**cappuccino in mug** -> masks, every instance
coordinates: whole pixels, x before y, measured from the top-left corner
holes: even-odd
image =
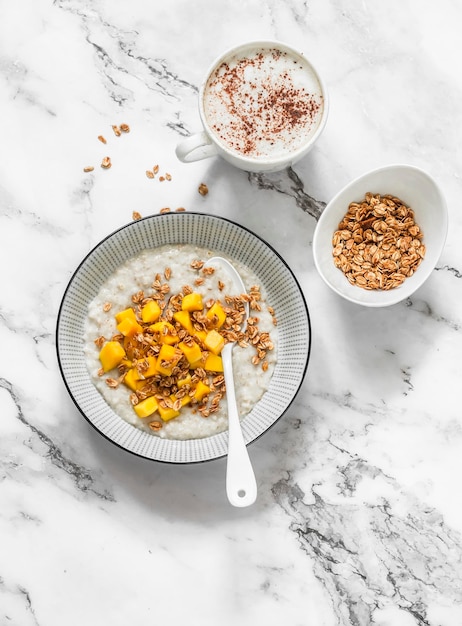
[[[324,102],[322,90],[317,78],[304,58],[276,48],[255,48],[234,54],[222,62],[209,77],[203,93],[203,106],[206,123],[217,139],[225,148],[246,157],[258,160],[284,156],[297,150],[309,141],[316,131],[322,118]]]
[[[204,78],[199,95],[199,111],[204,130],[189,137],[177,146],[176,153],[181,161],[190,162],[218,155],[239,168],[252,172],[277,171],[293,164],[309,152],[325,126],[328,111],[327,92],[318,74],[311,63],[304,56],[285,44],[273,41],[259,41],[243,44],[226,52],[214,62]]]

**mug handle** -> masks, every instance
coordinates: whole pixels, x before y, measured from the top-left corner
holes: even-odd
[[[217,151],[215,146],[211,141],[208,135],[204,132],[200,132],[189,137],[184,141],[177,145],[176,150],[176,154],[179,160],[186,163],[201,160],[216,155]]]

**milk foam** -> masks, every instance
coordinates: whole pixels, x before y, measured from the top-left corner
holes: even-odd
[[[322,118],[324,105],[321,87],[313,70],[304,58],[273,48],[253,48],[233,55],[223,61],[210,75],[204,91],[203,103],[206,122],[220,144],[239,155],[259,160],[282,157],[303,147],[315,133]]]

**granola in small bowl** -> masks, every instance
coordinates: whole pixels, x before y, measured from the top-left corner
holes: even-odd
[[[322,213],[315,230],[313,241],[313,254],[315,265],[321,277],[337,294],[354,303],[372,307],[381,307],[396,304],[413,294],[428,278],[442,253],[447,233],[448,221],[446,204],[440,189],[432,177],[420,169],[409,165],[390,165],[370,172],[354,180],[343,188],[327,205]]]

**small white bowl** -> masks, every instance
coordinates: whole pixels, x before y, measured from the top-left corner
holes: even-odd
[[[448,225],[447,205],[441,191],[433,179],[421,169],[412,166],[396,164],[383,167],[365,174],[354,180],[345,187],[328,203],[319,220],[315,230],[313,242],[313,252],[315,265],[321,277],[337,294],[352,302],[371,307],[382,307],[392,305],[407,298],[420,287],[432,272],[440,256],[446,240]],[[367,192],[384,195],[390,194],[399,198],[414,211],[416,222],[421,228],[426,249],[425,257],[413,275],[405,280],[400,286],[387,291],[379,290],[369,290],[350,284],[343,272],[334,265],[332,239],[339,223],[347,211],[350,203],[362,200]]]

